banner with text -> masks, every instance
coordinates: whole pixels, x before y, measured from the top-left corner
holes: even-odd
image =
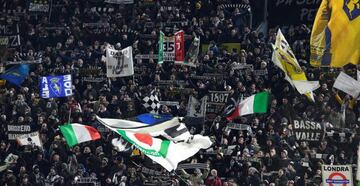
[[[16,138],[24,134],[27,134],[31,132],[31,126],[29,125],[7,125],[8,139],[11,140],[16,140]]]
[[[229,96],[230,92],[231,91],[209,91],[208,103],[213,104],[222,104],[220,105],[227,103],[227,100]]]
[[[225,105],[229,96],[230,92],[228,91],[209,91],[209,95],[207,97],[206,116],[206,121],[212,121],[222,112]]]
[[[29,7],[29,11],[32,12],[49,12],[50,7],[49,5],[49,1],[51,0],[30,0]]]
[[[6,22],[1,22],[0,25],[0,44],[1,46],[14,47],[20,46],[20,40],[19,27],[17,23],[10,24]]]
[[[352,170],[352,166],[350,165],[322,165],[322,171],[321,169],[322,175],[322,185],[325,186],[343,185],[347,185],[350,186],[354,185],[353,181]]]
[[[72,95],[72,76],[70,75],[65,75],[61,76],[49,76],[41,77],[40,90],[40,94],[42,98],[50,98],[63,97],[67,97]]]
[[[121,77],[130,76],[134,75],[134,69],[132,51],[132,47],[130,46],[120,51],[118,50],[107,48],[106,51],[106,59],[107,73],[107,77]]]
[[[322,140],[324,136],[325,132],[325,130],[324,125],[318,122],[303,120],[294,120],[293,123],[293,128],[295,135],[297,141],[307,141],[318,142]]]

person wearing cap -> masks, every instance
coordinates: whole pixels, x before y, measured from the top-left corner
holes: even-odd
[[[289,164],[290,161],[288,157],[288,151],[284,149],[284,150],[281,151],[280,155],[280,159],[279,164],[281,168],[286,168]]]
[[[210,173],[211,173],[206,180],[205,183],[206,186],[222,186],[222,182],[220,178],[219,176],[218,178],[218,174],[216,169],[212,169]]]

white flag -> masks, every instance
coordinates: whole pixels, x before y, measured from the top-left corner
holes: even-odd
[[[306,96],[314,102],[314,97],[312,91],[320,87],[318,81],[309,82],[304,71],[303,71],[289,45],[285,38],[280,29],[279,29],[277,33],[276,40],[275,44],[272,46],[274,50],[272,56],[272,60],[276,66],[277,66],[284,72],[285,76],[285,80],[287,80],[300,94],[304,94]]]
[[[132,144],[143,153],[151,159],[156,162],[163,166],[168,171],[176,170],[178,163],[191,157],[195,154],[201,149],[206,149],[210,147],[212,143],[209,137],[200,135],[194,135],[190,137],[187,141],[182,141],[178,142],[157,137],[151,135],[151,134],[131,132],[113,128],[106,125],[105,126],[122,136],[125,140]]]
[[[356,80],[350,76],[343,72],[341,72],[338,76],[334,83],[333,87],[338,89],[350,95],[354,98],[356,98],[359,96],[360,92],[360,82]]]
[[[201,102],[194,97],[192,96],[189,97],[188,106],[188,112],[187,116],[192,117],[203,117],[205,116],[206,102],[206,97],[202,98],[201,101]]]
[[[33,145],[37,146],[42,147],[42,144],[40,140],[39,132],[34,132],[32,133],[26,134],[18,136],[16,139],[19,145],[23,146],[26,145]]]
[[[319,82],[320,81],[302,81],[298,80],[300,81],[292,81],[292,82],[300,94],[305,94],[309,92],[311,92],[315,90],[320,87]]]
[[[112,144],[114,147],[118,152],[122,152],[130,150],[130,147],[127,148],[128,144],[128,142],[121,138],[116,138],[112,139]]]
[[[107,77],[121,77],[130,76],[134,75],[133,59],[132,52],[132,47],[130,46],[120,51],[118,50],[107,48],[106,51],[106,61],[107,73]]]

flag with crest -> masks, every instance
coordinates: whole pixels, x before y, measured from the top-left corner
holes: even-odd
[[[41,77],[40,80],[40,94],[42,98],[50,98],[63,97],[67,97],[72,95],[72,77],[69,73],[69,75],[57,76],[49,76]]]

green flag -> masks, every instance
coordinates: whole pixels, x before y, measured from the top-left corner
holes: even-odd
[[[160,33],[159,44],[158,42],[159,46],[158,57],[158,63],[161,64],[163,63],[164,55],[164,34],[161,30]]]

